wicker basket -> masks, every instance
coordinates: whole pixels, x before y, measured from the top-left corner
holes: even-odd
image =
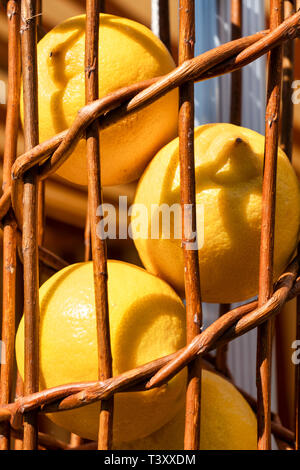
[[[271,353],[274,318],[286,301],[300,293],[299,261],[297,256],[276,284],[272,286],[273,245],[276,180],[275,176],[278,145],[283,43],[285,43],[284,54],[292,58],[293,41],[300,33],[300,12],[295,13],[296,1],[270,0],[270,29],[244,38],[239,38],[241,22],[241,0],[232,0],[232,22],[235,26],[232,41],[194,58],[194,0],[180,0],[179,67],[167,75],[120,89],[99,100],[97,71],[99,11],[104,11],[104,1],[86,0],[87,21],[85,69],[86,87],[86,105],[78,114],[69,130],[39,144],[37,114],[37,69],[36,52],[37,34],[41,32],[40,18],[41,2],[30,0],[11,0],[1,2],[7,10],[9,34],[8,95],[3,180],[3,194],[0,200],[0,217],[3,228],[4,265],[3,274],[3,310],[2,335],[6,349],[6,362],[1,368],[0,442],[2,450],[11,448],[11,437],[17,438],[14,448],[36,449],[40,446],[47,449],[68,449],[72,447],[38,431],[37,421],[38,413],[70,409],[101,400],[98,449],[111,449],[114,394],[122,390],[146,389],[164,383],[186,365],[189,371],[186,398],[185,449],[199,449],[201,364],[203,356],[228,378],[225,344],[254,328],[258,328],[257,369],[257,400],[243,393],[258,417],[258,449],[271,449],[271,432],[281,449],[299,449],[299,366],[296,366],[295,395],[295,432],[282,426],[277,415],[271,413],[270,401]],[[266,141],[263,186],[263,205],[258,300],[229,311],[222,305],[222,316],[201,333],[201,300],[198,252],[185,249],[188,238],[183,241],[185,277],[187,332],[187,346],[182,350],[112,378],[107,293],[107,266],[105,242],[96,236],[96,209],[101,203],[101,192],[98,127],[108,126],[124,116],[143,107],[177,86],[180,92],[179,127],[182,204],[192,204],[193,210],[183,233],[195,226],[195,181],[193,144],[194,110],[193,82],[231,72],[235,95],[231,109],[231,121],[240,124],[240,98],[235,91],[241,89],[241,68],[266,53],[269,57],[266,120]],[[66,385],[38,392],[38,295],[39,263],[58,270],[65,266],[65,262],[43,247],[43,181],[65,161],[74,145],[85,134],[87,139],[88,189],[89,223],[86,230],[88,240],[91,235],[94,272],[100,376],[98,382]],[[15,315],[15,300],[17,252],[22,260],[24,276],[25,350],[25,371],[24,386],[17,380],[17,399],[13,396]],[[292,107],[290,82],[283,90],[283,121],[281,143],[290,159],[292,151]],[[24,89],[24,121],[25,153],[16,159],[16,147],[18,131],[21,63]],[[168,0],[153,1],[158,7],[158,24],[161,37],[169,47]],[[217,362],[208,352],[217,348]],[[298,335],[299,339],[300,311],[298,307]],[[91,448],[97,444],[90,444],[79,448]],[[193,322],[196,314],[199,321]]]

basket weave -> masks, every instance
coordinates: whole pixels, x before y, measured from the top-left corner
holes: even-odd
[[[104,11],[104,1],[86,0],[86,55],[85,60],[86,102],[69,129],[42,143],[38,143],[36,38],[41,29],[41,2],[30,0],[0,1],[7,11],[9,32],[8,96],[3,178],[3,194],[0,200],[0,218],[3,229],[4,262],[3,279],[3,339],[6,346],[6,362],[1,368],[0,444],[2,449],[9,449],[11,436],[17,437],[24,449],[68,449],[72,447],[38,431],[37,414],[71,409],[101,400],[98,449],[111,449],[112,439],[114,393],[146,389],[165,383],[186,365],[189,371],[186,398],[185,449],[199,449],[201,395],[201,368],[202,356],[228,378],[225,344],[254,328],[258,328],[257,375],[258,392],[256,400],[242,392],[258,416],[258,449],[271,449],[271,431],[281,449],[299,449],[299,366],[296,366],[295,395],[295,432],[283,427],[277,415],[271,413],[270,400],[271,355],[273,319],[280,311],[285,302],[300,294],[299,257],[295,258],[276,284],[272,286],[273,246],[276,183],[276,166],[278,142],[283,51],[287,57],[291,57],[293,41],[300,34],[300,12],[295,13],[296,1],[270,0],[270,30],[259,32],[251,36],[240,38],[241,22],[241,0],[232,0],[233,40],[194,58],[194,0],[180,0],[179,66],[169,74],[123,88],[98,100],[98,49],[99,11]],[[193,150],[194,108],[193,83],[230,72],[235,93],[231,105],[231,121],[240,125],[241,68],[268,52],[268,83],[266,117],[266,142],[263,187],[263,206],[258,300],[232,310],[227,306],[221,306],[221,316],[201,333],[202,316],[198,252],[184,249],[190,237],[183,240],[187,321],[187,346],[178,352],[112,378],[107,292],[107,265],[105,241],[96,236],[96,209],[102,203],[98,128],[103,129],[130,113],[137,111],[176,87],[180,90],[179,129],[182,204],[193,204],[191,219],[185,222],[184,234],[196,227],[194,154]],[[70,384],[38,392],[38,292],[39,262],[58,270],[66,266],[66,262],[43,247],[43,181],[63,164],[80,138],[87,138],[88,192],[88,221],[85,239],[91,238],[94,271],[99,361],[99,380],[92,383]],[[22,260],[24,269],[25,371],[23,395],[13,402],[16,265],[18,252]],[[290,159],[292,150],[292,103],[289,95],[291,82],[283,90],[281,143]],[[18,130],[21,62],[24,88],[24,121],[25,153],[16,159],[16,146]],[[168,1],[160,0],[159,5],[159,29],[168,47]],[[79,445],[79,449],[89,449],[97,444]],[[217,348],[216,360],[207,353]]]

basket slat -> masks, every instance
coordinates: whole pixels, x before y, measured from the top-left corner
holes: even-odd
[[[278,46],[270,52],[268,66],[268,83],[266,117],[265,144],[264,170],[262,196],[262,223],[260,253],[259,280],[259,291],[258,302],[259,306],[264,305],[272,295],[273,287],[274,228],[275,220],[276,174],[278,146],[280,105],[282,70],[282,46]],[[258,327],[257,350],[257,391],[258,411],[257,415],[258,421],[258,450],[271,450],[271,375],[272,341],[274,326],[274,320],[270,320]],[[283,0],[271,0],[270,7],[270,29],[273,30],[283,22]]]
[[[88,201],[91,232],[93,266],[94,276],[95,301],[98,345],[98,375],[100,380],[109,379],[112,375],[112,363],[110,339],[107,284],[107,270],[106,241],[100,238],[96,231],[99,220],[97,210],[102,204],[99,140],[99,134],[97,122],[93,122],[86,130],[87,150],[88,188]],[[86,103],[89,104],[98,98],[98,64],[99,22],[99,0],[86,0],[86,36],[85,59]],[[110,449],[112,444],[113,410],[114,398],[101,402],[98,443],[98,448],[102,450]]]

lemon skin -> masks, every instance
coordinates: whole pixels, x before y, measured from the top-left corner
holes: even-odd
[[[116,375],[158,358],[174,352],[185,345],[185,309],[180,299],[171,287],[161,280],[138,267],[118,261],[108,261],[108,290],[111,342],[113,361],[113,374]],[[97,380],[98,364],[93,275],[92,262],[72,265],[61,270],[44,283],[40,290],[40,389],[50,388],[63,384]],[[149,392],[119,393],[115,398],[114,431],[115,442],[123,442],[145,437],[161,427],[173,418],[180,409],[185,389],[185,372],[178,375],[166,385]],[[100,402],[74,410],[48,415],[56,424],[83,437],[93,440],[97,440]],[[24,318],[22,318],[16,337],[16,353],[18,368],[23,378],[24,367]]]
[[[78,111],[85,103],[84,55],[85,45],[85,14],[66,20],[47,33],[38,44],[37,52],[39,85],[38,90],[39,116],[39,138],[43,141],[70,127]],[[177,135],[178,91],[174,90],[144,109],[124,118],[100,133],[101,171],[103,185],[113,185],[126,183],[136,180],[140,175],[149,161],[159,149]],[[99,35],[99,99],[120,88],[170,72],[175,66],[173,59],[161,41],[147,27],[128,19],[101,13]],[[83,138],[78,144],[69,158],[57,171],[57,175],[75,184],[87,185],[86,154],[86,144]]]
[[[264,137],[254,131],[229,124],[211,124],[198,127],[195,131],[195,165],[196,179],[197,227],[199,246],[199,259],[202,297],[205,302],[227,303],[245,300],[256,295],[258,290],[259,255],[262,202],[262,184],[264,149]],[[153,219],[151,212],[151,204],[166,204],[170,207],[175,203],[180,204],[180,184],[178,146],[178,137],[161,149],[148,166],[139,183],[134,204],[144,204],[147,211],[133,213],[132,222],[132,231],[135,243],[141,259],[146,269],[169,282],[180,294],[184,296],[184,265],[180,239],[174,237],[178,232],[178,228],[171,217],[171,236],[168,240],[162,227],[157,239],[151,238],[151,226]],[[300,209],[299,186],[295,172],[283,151],[279,148],[278,155],[275,235],[274,280],[284,271],[294,252],[298,241]]]
[[[255,415],[244,398],[236,388],[228,381],[216,374],[206,370],[202,370],[202,376],[201,415],[200,450],[257,450],[257,423]],[[185,410],[183,406],[179,413],[168,423],[152,435],[134,442],[120,444],[118,450],[183,450],[184,446],[184,432]]]

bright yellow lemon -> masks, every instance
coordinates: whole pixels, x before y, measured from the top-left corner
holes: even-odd
[[[79,110],[85,103],[84,57],[85,43],[85,15],[68,19],[47,33],[38,44],[38,66],[39,86],[38,91],[40,140],[44,141],[70,126]],[[149,161],[161,147],[176,136],[177,124],[178,92],[174,90],[146,108],[123,119],[100,133],[102,181],[103,185],[113,185],[130,182],[138,178]],[[163,44],[146,26],[127,19],[101,13],[99,35],[99,98],[122,87],[171,72],[175,65],[173,59]],[[71,156],[57,172],[58,175],[71,182],[81,185],[87,185],[85,142],[83,138],[76,147]]]
[[[108,287],[110,326],[114,376],[160,357],[175,352],[185,344],[185,312],[183,304],[171,287],[158,278],[135,266],[120,261],[108,261]],[[60,271],[46,281],[40,289],[40,388],[44,389],[67,383],[91,381],[97,380],[97,345],[92,262],[72,265]],[[115,404],[114,434],[116,443],[142,438],[157,430],[173,418],[180,409],[185,389],[185,373],[183,372],[170,381],[167,385],[148,392],[123,393],[116,395]],[[97,439],[100,404],[96,403],[79,409],[51,414],[50,418],[58,425],[85,438]],[[18,368],[22,376],[24,368],[24,319],[21,320],[16,339],[16,351]]]
[[[225,303],[241,301],[256,295],[258,291],[258,278],[262,201],[262,185],[264,146],[264,137],[254,131],[229,124],[211,124],[198,127],[195,132],[196,201],[197,202],[199,255],[202,297],[204,301]],[[145,171],[140,181],[135,198],[135,204],[142,204],[143,211],[137,210],[133,217],[132,226],[135,243],[142,261],[147,270],[166,280],[179,292],[183,294],[184,288],[184,272],[181,242],[178,236],[181,220],[171,218],[170,238],[165,227],[161,225],[157,239],[151,236],[153,221],[152,207],[160,207],[164,204],[169,208],[180,202],[180,181],[178,155],[178,139],[175,139],[159,151]],[[279,149],[278,158],[276,207],[274,278],[283,272],[295,250],[298,240],[300,210],[299,185],[295,172],[283,151]],[[147,229],[140,229],[144,224]]]

